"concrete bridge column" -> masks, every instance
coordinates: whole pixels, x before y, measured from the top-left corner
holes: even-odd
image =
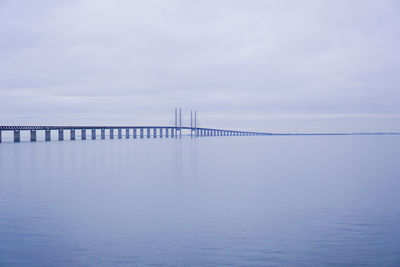
[[[51,141],[51,130],[50,129],[46,129],[45,132],[45,141]]]
[[[160,138],[164,137],[163,136],[163,129],[161,128],[159,129],[160,133]]]
[[[20,130],[14,130],[14,142],[20,142]]]
[[[151,132],[150,134],[151,129],[149,128],[147,128],[147,138],[150,138]]]
[[[75,140],[75,129],[70,129],[70,140]]]
[[[101,129],[101,139],[105,139],[105,129]]]
[[[166,132],[165,131],[166,137],[167,139],[169,136],[169,129],[167,128],[165,128]]]
[[[143,138],[144,136],[144,129],[142,128],[140,128],[140,138]]]
[[[82,140],[86,140],[86,129],[81,129],[81,138]]]
[[[122,129],[119,128],[118,131],[118,139],[121,139],[122,137]]]
[[[135,128],[133,128],[133,138],[136,139],[137,137],[137,129]]]
[[[129,139],[130,135],[130,131],[128,127],[126,130],[126,139]]]
[[[35,142],[37,140],[36,135],[36,130],[30,130],[30,140],[31,142]]]
[[[174,138],[175,134],[174,128],[171,128],[171,137]]]
[[[64,139],[64,134],[63,129],[59,129],[58,132],[58,139],[59,141],[63,141]]]
[[[96,139],[96,129],[91,129],[91,139],[94,140]]]
[[[2,141],[2,131],[0,129],[0,144]]]
[[[109,129],[110,135],[110,139],[114,139],[114,129]]]
[[[157,133],[156,128],[153,128],[153,138],[157,138]]]

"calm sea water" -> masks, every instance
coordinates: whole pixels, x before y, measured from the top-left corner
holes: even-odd
[[[346,266],[400,266],[400,136],[270,136],[266,137],[215,137],[192,139],[99,140],[0,144],[0,266],[71,266],[168,265],[323,266],[329,265]]]

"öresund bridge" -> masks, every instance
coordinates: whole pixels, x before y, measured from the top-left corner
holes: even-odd
[[[45,135],[45,141],[52,141],[52,131],[58,132],[58,138],[55,140],[64,141],[64,131],[70,131],[70,140],[76,140],[76,132],[80,133],[80,137],[83,141],[87,139],[87,130],[91,133],[90,138],[94,140],[97,136],[98,131],[100,131],[100,139],[106,139],[106,131],[108,134],[109,139],[114,139],[114,131],[116,131],[116,138],[121,139],[123,136],[123,131],[125,131],[125,138],[129,139],[132,133],[132,138],[158,138],[168,137],[175,138],[182,137],[182,131],[188,132],[191,137],[227,136],[250,136],[271,135],[271,133],[248,131],[243,131],[223,129],[197,127],[197,111],[191,111],[191,126],[182,126],[182,115],[181,108],[179,108],[179,115],[177,107],[175,110],[175,126],[87,126],[65,126],[61,125],[57,126],[0,126],[0,144],[2,141],[2,131],[12,131],[14,142],[21,142],[21,131],[30,131],[30,141],[33,142],[37,141],[37,131],[44,131]]]

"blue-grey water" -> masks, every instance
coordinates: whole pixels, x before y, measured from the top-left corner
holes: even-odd
[[[400,136],[268,136],[264,137],[223,137],[168,139],[140,139],[69,141],[6,143],[0,144],[0,266],[95,266],[168,265],[313,266],[400,266]]]

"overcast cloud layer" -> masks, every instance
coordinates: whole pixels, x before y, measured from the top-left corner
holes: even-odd
[[[194,1],[145,1],[93,0],[65,1],[60,0],[38,1],[0,0],[0,124],[137,124],[171,124],[173,120],[173,107],[182,106],[187,124],[190,109],[198,109],[200,126],[284,132],[368,131],[400,131],[400,1],[379,0],[283,1],[234,1],[230,0]]]

